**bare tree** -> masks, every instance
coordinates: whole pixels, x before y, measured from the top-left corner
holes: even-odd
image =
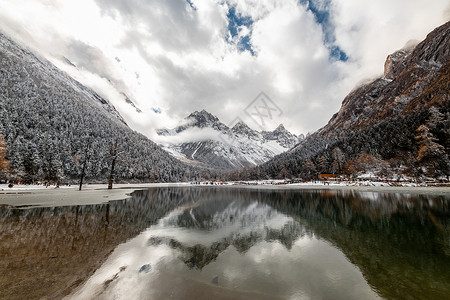
[[[86,170],[86,166],[90,158],[90,154],[89,150],[91,145],[91,137],[89,137],[87,142],[85,146],[84,153],[84,159],[82,168],[80,176],[79,189],[80,190],[82,190],[83,178],[84,180]]]
[[[117,139],[116,139],[113,146],[110,149],[110,158],[112,159],[111,163],[111,167],[109,176],[108,181],[108,189],[112,189],[114,180],[115,178],[115,167],[117,159],[126,151],[119,151],[119,148]]]

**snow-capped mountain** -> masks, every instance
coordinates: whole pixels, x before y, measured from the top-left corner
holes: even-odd
[[[222,123],[217,117],[202,109],[200,112],[196,111],[191,114],[184,119],[181,125],[173,129],[161,129],[157,130],[157,134],[165,138],[165,142],[161,144],[164,148],[178,158],[204,164],[211,167],[223,169],[233,169],[252,166],[260,164],[285,151],[291,148],[297,144],[300,138],[286,130],[282,124],[273,131],[267,131],[259,132],[251,128],[243,122],[239,121],[231,128]]]
[[[8,163],[8,179],[27,182],[41,180],[69,182],[77,179],[80,173],[81,164],[86,160],[86,178],[99,181],[108,178],[111,164],[111,151],[114,146],[122,153],[115,170],[117,178],[147,181],[170,181],[189,180],[197,177],[197,170],[175,159],[146,137],[130,129],[119,113],[110,102],[57,68],[50,62],[16,43],[4,35],[0,33],[0,135],[6,142],[6,159]]]
[[[262,133],[263,137],[267,140],[273,140],[275,141],[281,146],[289,149],[293,147],[298,141],[303,139],[304,137],[303,135],[297,136],[291,133],[287,130],[285,128],[282,123],[273,131],[263,131]]]

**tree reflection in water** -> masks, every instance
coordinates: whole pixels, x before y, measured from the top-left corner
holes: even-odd
[[[208,276],[214,277],[213,284],[200,285],[207,296],[220,295],[237,298],[286,297],[279,291],[291,284],[298,285],[299,292],[304,288],[304,295],[340,298],[356,298],[351,286],[357,279],[345,262],[337,262],[342,254],[360,271],[366,281],[379,296],[389,299],[445,299],[450,293],[450,200],[448,196],[419,195],[328,190],[255,190],[251,189],[182,187],[184,188],[158,188],[134,192],[131,199],[100,205],[20,210],[5,206],[0,209],[0,245],[1,265],[0,298],[8,298],[12,295],[41,297],[46,296],[62,297],[100,268],[76,295],[80,295],[102,277],[103,286],[94,288],[98,296],[119,288],[123,280],[143,280],[144,276],[153,283],[152,297],[167,297],[162,290],[166,289],[180,296],[197,297],[196,287]],[[236,282],[212,275],[223,269],[239,272]],[[326,286],[324,275],[339,279],[340,287]],[[128,253],[133,256],[128,262],[137,264],[134,269],[122,262]],[[306,243],[314,245],[310,252],[300,247]],[[168,283],[179,282],[178,290]],[[342,278],[347,278],[348,287],[342,284]],[[242,274],[250,274],[253,278],[244,278]],[[107,256],[117,247],[114,252],[105,263]],[[337,248],[334,253],[327,245]],[[146,272],[138,272],[144,265]],[[252,294],[259,289],[264,292]]]

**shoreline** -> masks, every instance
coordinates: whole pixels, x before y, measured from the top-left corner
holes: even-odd
[[[307,184],[269,185],[270,184],[250,185],[208,185],[206,184],[198,185],[187,183],[144,183],[142,184],[116,184],[112,190],[107,190],[107,184],[87,184],[80,192],[77,186],[57,188],[52,187],[46,188],[34,188],[30,189],[12,188],[0,189],[0,205],[8,205],[23,209],[39,207],[73,206],[76,205],[95,205],[117,200],[123,200],[130,198],[130,194],[137,190],[161,187],[224,188],[262,190],[327,190],[365,192],[390,193],[415,194],[436,195],[450,196],[450,187],[425,187],[421,186],[417,187],[391,186],[357,186],[335,185]]]

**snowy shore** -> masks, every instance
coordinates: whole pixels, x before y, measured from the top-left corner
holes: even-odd
[[[108,190],[106,184],[90,184],[83,186],[83,190],[79,191],[77,185],[57,187],[51,186],[48,187],[36,185],[16,185],[11,188],[4,184],[0,185],[0,205],[12,205],[20,208],[64,206],[77,205],[91,205],[103,203],[116,200],[122,200],[128,198],[133,191],[155,187],[201,187],[208,188],[212,187],[231,188],[286,190],[352,190],[362,192],[382,192],[416,194],[429,194],[446,195],[450,196],[450,187],[404,186],[391,186],[374,182],[359,182],[356,184],[332,183],[324,185],[323,182],[312,182],[288,184],[279,184],[280,182],[274,181],[270,183],[266,182],[245,182],[239,184],[231,183],[209,183],[203,182],[199,184],[185,183],[154,183],[132,184],[116,184],[112,190]]]

